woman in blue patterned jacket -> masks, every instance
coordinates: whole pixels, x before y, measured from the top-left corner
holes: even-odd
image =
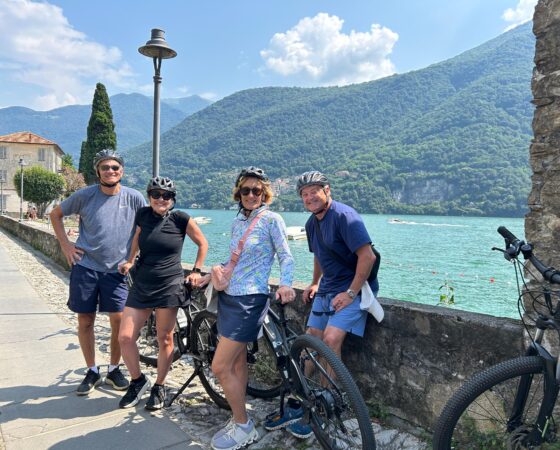
[[[212,369],[219,380],[234,415],[226,426],[212,438],[212,448],[216,450],[226,450],[248,445],[259,438],[252,420],[248,417],[245,404],[245,394],[247,383],[247,358],[246,353],[247,343],[256,340],[268,309],[269,277],[275,254],[278,258],[280,266],[280,284],[275,296],[284,303],[295,300],[295,293],[291,286],[293,279],[294,261],[288,245],[285,225],[281,216],[268,210],[268,205],[272,202],[273,194],[268,178],[262,169],[251,167],[242,170],[237,178],[233,192],[234,199],[239,202],[240,210],[232,225],[230,251],[235,251],[241,238],[258,214],[258,220],[246,240],[226,291],[219,292],[217,327],[221,337],[213,360]]]

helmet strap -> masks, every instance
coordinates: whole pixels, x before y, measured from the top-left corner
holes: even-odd
[[[118,182],[114,183],[107,183],[103,182],[100,178],[99,181],[100,185],[107,187],[113,187],[117,186],[120,182],[120,179]]]
[[[331,200],[329,196],[327,196],[327,199],[322,209],[316,212],[311,213],[316,216],[323,214],[326,210],[327,211],[330,206],[331,202]],[[326,195],[326,191],[324,187],[323,186],[323,190],[325,193]]]

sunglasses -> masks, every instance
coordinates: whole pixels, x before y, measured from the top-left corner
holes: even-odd
[[[119,165],[101,165],[100,168],[101,171],[110,171],[108,170],[116,171],[120,170],[121,166]]]
[[[151,191],[149,194],[150,197],[156,200],[163,198],[163,200],[167,200],[166,201],[171,199],[174,198],[174,194],[170,192],[163,192],[163,193],[156,191]]]
[[[256,187],[251,188],[247,187],[241,187],[240,190],[241,195],[246,196],[247,196],[252,192],[254,196],[259,196],[262,194],[263,190],[262,188]]]
[[[327,316],[331,316],[335,314],[337,312],[334,310],[331,310],[327,311],[312,311],[313,315],[318,316],[326,315]]]

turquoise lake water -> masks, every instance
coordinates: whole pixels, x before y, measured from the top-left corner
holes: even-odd
[[[363,218],[371,237],[383,256],[379,274],[380,296],[384,297],[433,305],[438,303],[441,286],[446,282],[454,288],[455,308],[505,317],[517,318],[517,288],[512,264],[507,262],[499,252],[491,251],[492,246],[503,247],[503,240],[496,230],[500,225],[504,225],[520,238],[524,238],[524,220],[520,218],[492,218],[400,215],[373,215],[363,214]],[[191,216],[204,216],[212,218],[212,223],[199,225],[209,241],[209,251],[205,265],[210,266],[228,259],[228,246],[231,224],[236,211],[202,210],[186,210]],[[311,280],[313,255],[308,251],[307,240],[289,241],[296,264],[295,280],[306,283]],[[310,214],[283,212],[282,216],[288,226],[303,226]],[[195,247],[187,238],[182,255],[183,261],[191,264],[195,255]],[[273,268],[272,276],[278,276],[278,263]],[[394,223],[393,219],[399,219],[401,223]]]

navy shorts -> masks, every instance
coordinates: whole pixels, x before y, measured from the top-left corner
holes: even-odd
[[[349,333],[362,337],[364,334],[368,311],[360,309],[361,295],[357,295],[352,303],[335,313],[331,305],[332,301],[337,294],[333,294],[316,295],[313,302],[311,312],[308,321],[307,326],[324,331],[327,326],[333,326]]]
[[[231,296],[221,291],[218,298],[218,309],[217,326],[219,335],[237,342],[253,342],[257,339],[268,310],[268,295],[264,294],[257,294],[238,296]]]
[[[70,278],[70,284],[68,306],[71,311],[78,313],[111,312],[122,312],[124,308],[128,294],[128,288],[124,276],[119,273],[111,273],[99,272],[77,264],[72,267]]]

